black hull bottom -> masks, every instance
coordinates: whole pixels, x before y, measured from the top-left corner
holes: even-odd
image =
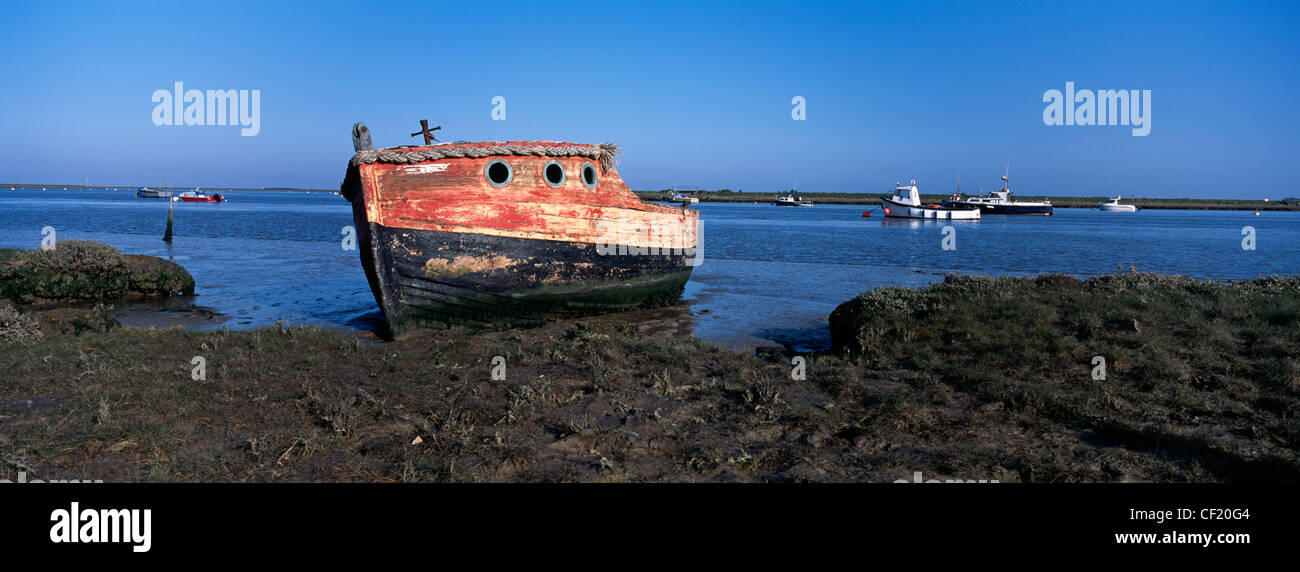
[[[374,294],[395,337],[418,327],[442,328],[458,324],[485,325],[534,325],[550,319],[619,311],[671,303],[679,300],[691,271],[687,254],[634,255],[598,252],[596,245],[423,230],[393,229],[370,223],[361,238],[362,258]]]

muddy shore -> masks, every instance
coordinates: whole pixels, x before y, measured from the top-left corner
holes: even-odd
[[[798,356],[772,348],[752,354],[733,353],[681,334],[674,308],[562,322],[528,330],[423,332],[394,343],[309,327],[283,325],[252,330],[195,330],[128,327],[97,309],[16,307],[42,330],[39,338],[0,343],[0,479],[55,478],[119,481],[735,481],[756,482],[827,481],[889,482],[909,478],[1047,482],[1194,481],[1296,482],[1300,477],[1298,407],[1300,403],[1300,280],[1285,277],[1230,285],[1148,274],[1124,274],[1079,281],[1068,277],[1010,278],[955,277],[921,290],[876,289],[842,305],[830,319],[834,352]],[[1104,379],[1095,379],[1097,355],[1107,359]]]

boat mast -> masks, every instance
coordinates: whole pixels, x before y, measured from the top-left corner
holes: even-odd
[[[1009,169],[1010,159],[1008,159],[1002,180],[1004,185],[1003,191],[1009,193]]]

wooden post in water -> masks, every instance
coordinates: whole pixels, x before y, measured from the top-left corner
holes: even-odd
[[[164,236],[162,241],[168,242],[172,242],[173,228],[173,205],[174,201],[170,197],[168,198],[169,210],[167,224]]]

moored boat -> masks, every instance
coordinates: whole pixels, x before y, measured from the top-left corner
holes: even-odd
[[[558,317],[617,311],[678,301],[697,258],[698,211],[645,203],[632,193],[614,167],[617,146],[535,141],[458,143],[371,149],[368,129],[359,123],[352,132],[357,153],[351,159],[340,191],[352,204],[361,261],[376,300],[394,337],[417,327],[443,327],[456,324],[531,324]]]
[[[785,196],[776,198],[773,202],[773,205],[778,206],[785,206],[808,207],[814,206],[814,202],[810,200],[804,200],[800,194],[796,191],[792,191]]]
[[[980,209],[955,207],[934,204],[926,205],[922,203],[915,179],[907,185],[896,184],[896,188],[892,197],[882,198],[882,210],[885,217],[942,220],[979,220],[981,215]]]
[[[667,202],[676,203],[685,205],[690,204],[695,204],[699,203],[699,198],[696,196],[694,191],[675,191],[664,201]]]
[[[221,194],[217,193],[210,195],[204,193],[197,189],[182,193],[178,197],[181,201],[192,202],[220,202],[224,200],[224,198]]]
[[[993,191],[983,196],[973,196],[962,198],[959,191],[943,203],[946,206],[957,208],[978,208],[982,214],[1009,215],[1038,215],[1049,216],[1053,214],[1053,206],[1050,201],[1020,201],[1012,198],[1012,193],[1009,188],[1009,166],[1007,173],[1002,176],[1003,188],[999,191]]]
[[[154,189],[150,189],[146,187],[142,187],[136,191],[136,196],[139,198],[169,198],[173,195],[170,191]]]
[[[1099,203],[1093,207],[1100,211],[1107,212],[1136,212],[1137,208],[1135,205],[1127,204],[1120,204],[1121,196],[1117,196],[1103,203]]]

